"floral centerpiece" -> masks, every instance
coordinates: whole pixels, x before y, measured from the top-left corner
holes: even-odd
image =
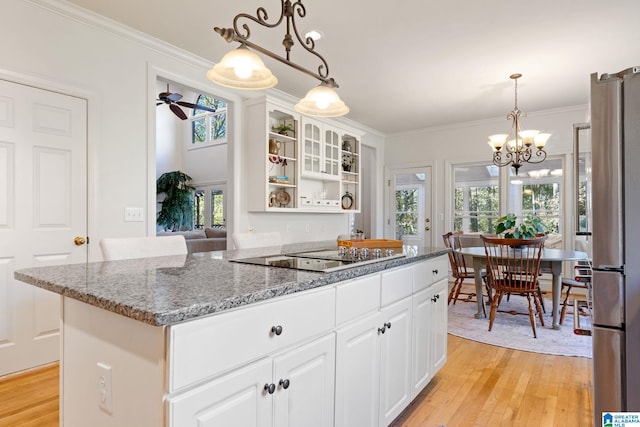
[[[498,235],[502,235],[506,238],[525,239],[534,237],[545,233],[544,227],[540,218],[536,216],[527,216],[518,223],[516,215],[512,213],[508,213],[508,214],[498,219],[495,230]]]

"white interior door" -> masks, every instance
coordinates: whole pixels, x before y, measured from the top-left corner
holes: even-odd
[[[432,226],[431,205],[431,167],[400,168],[390,169],[387,180],[388,196],[388,216],[386,222],[387,229],[385,235],[395,239],[402,240],[405,245],[430,246],[432,235],[431,230]]]
[[[14,280],[14,270],[23,268],[85,262],[87,258],[86,244],[73,242],[76,236],[86,239],[87,231],[86,159],[87,133],[87,106],[85,100],[6,81],[0,79],[0,376],[54,361],[59,359],[59,295]]]

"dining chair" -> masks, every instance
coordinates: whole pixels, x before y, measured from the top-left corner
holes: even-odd
[[[574,266],[576,273],[574,279],[568,278],[563,278],[562,281],[561,294],[564,293],[564,298],[561,305],[559,324],[562,325],[566,316],[568,307],[573,305],[569,300],[572,291],[579,289],[585,292],[587,311],[590,315],[591,289],[592,269],[590,260],[585,260]]]
[[[185,255],[188,253],[185,239],[181,234],[174,236],[148,237],[118,238],[105,238],[100,240],[99,245],[104,260],[109,261],[153,257],[180,255]]]
[[[537,315],[542,326],[544,326],[543,312],[537,296],[541,254],[546,236],[527,239],[517,239],[482,236],[486,253],[488,274],[493,294],[489,319],[489,331],[491,331],[502,297],[506,294],[518,294],[526,296],[528,303],[528,314],[514,311],[507,311],[511,314],[521,314],[529,316],[534,337],[537,337],[536,326],[533,303]]]
[[[232,238],[234,245],[236,249],[243,249],[263,247],[274,246],[282,246],[282,238],[280,232],[248,232],[246,233],[233,233]]]
[[[448,254],[452,274],[454,282],[448,296],[448,304],[455,303],[460,299],[460,295],[466,295],[467,297],[461,300],[465,302],[476,302],[475,283],[474,273],[473,269],[467,267],[465,257],[456,251],[462,247],[460,236],[463,232],[449,232],[443,235],[444,247],[452,249]],[[473,291],[463,291],[463,285],[473,286]],[[483,279],[487,285],[486,274],[487,273],[483,273]],[[485,304],[482,304],[484,314],[486,318]],[[472,282],[466,282],[464,281],[471,278]],[[490,295],[490,291],[487,286],[487,294]],[[481,294],[480,298],[484,298]]]

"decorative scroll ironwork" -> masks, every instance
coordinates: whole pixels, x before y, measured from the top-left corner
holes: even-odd
[[[306,17],[306,10],[301,0],[297,0],[293,3],[289,0],[281,0],[281,14],[275,22],[269,23],[269,17],[265,7],[259,7],[256,12],[256,17],[242,12],[235,16],[233,22],[233,28],[223,28],[215,27],[214,31],[221,35],[228,42],[238,42],[259,52],[294,68],[321,81],[330,87],[335,88],[339,87],[333,78],[328,77],[329,73],[328,63],[321,54],[315,51],[315,42],[310,36],[304,39],[300,36],[296,23],[296,15],[301,18]],[[285,48],[285,56],[281,56],[250,41],[251,32],[248,23],[243,23],[240,28],[240,19],[245,19],[267,28],[274,28],[280,26],[286,18],[286,31],[282,42]],[[295,43],[293,35],[300,45],[308,52],[316,56],[321,62],[316,73],[295,63],[290,60],[291,49]]]

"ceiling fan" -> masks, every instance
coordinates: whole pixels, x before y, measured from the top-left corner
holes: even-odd
[[[164,104],[168,104],[172,112],[178,117],[183,120],[186,120],[188,118],[186,114],[180,107],[180,106],[192,109],[204,110],[205,111],[215,112],[216,110],[213,108],[201,105],[197,105],[192,103],[181,101],[180,100],[183,96],[177,93],[171,93],[169,90],[169,84],[167,84],[167,91],[159,93],[156,105],[157,106]]]

